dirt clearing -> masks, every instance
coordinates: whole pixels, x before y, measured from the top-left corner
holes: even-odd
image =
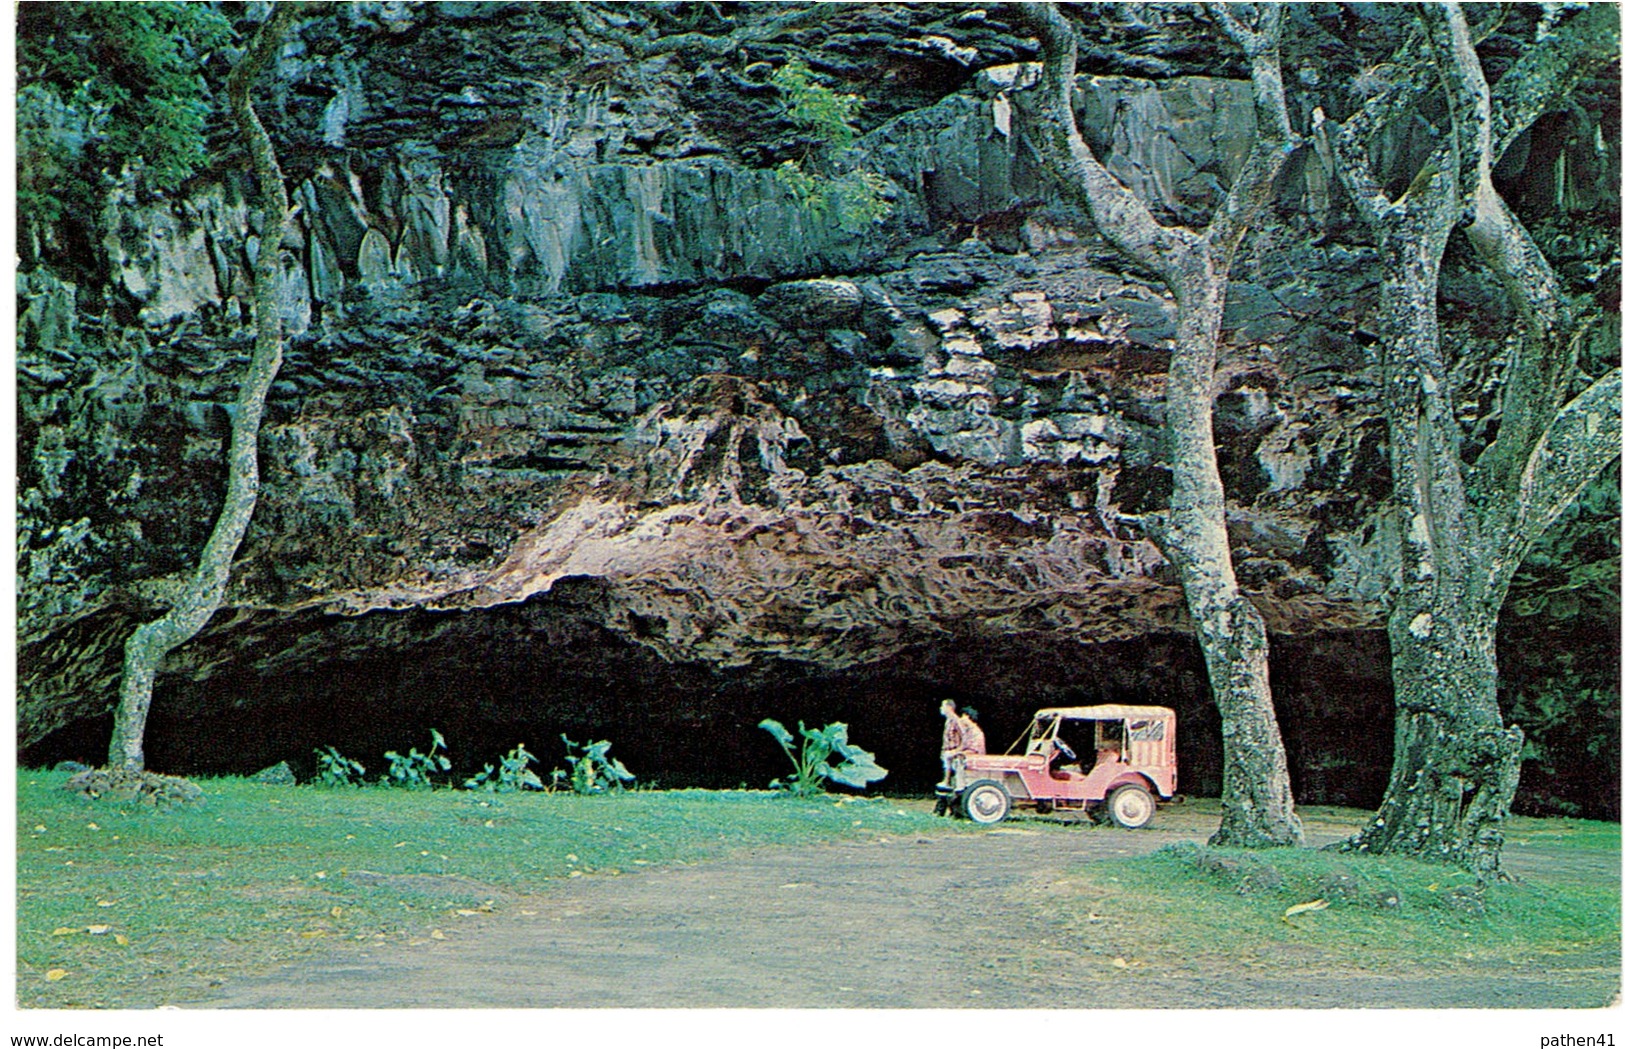
[[[1437,973],[1314,972],[1286,958],[1269,971],[1135,967],[1049,921],[1043,902],[1081,863],[1144,853],[1175,841],[1205,841],[1217,819],[1176,809],[1161,813],[1155,826],[1138,832],[1085,826],[1059,831],[1030,821],[1013,822],[983,833],[912,836],[806,847],[756,849],[698,865],[667,867],[633,875],[573,877],[537,895],[503,898],[494,914],[447,920],[443,939],[385,952],[356,947],[287,966],[263,978],[234,982],[195,1006],[206,1008],[584,1008],[589,1007],[1100,1008],[1532,1008],[1604,1006],[1619,995],[1618,949],[1560,957],[1519,972],[1502,965]],[[1527,873],[1532,854],[1514,844],[1505,853],[1513,874]],[[1314,845],[1335,837],[1322,828]]]

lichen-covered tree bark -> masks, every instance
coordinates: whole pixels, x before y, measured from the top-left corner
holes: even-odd
[[[235,403],[227,461],[227,481],[222,510],[189,578],[177,590],[168,613],[136,629],[125,646],[120,690],[108,760],[109,767],[137,772],[145,768],[144,737],[157,671],[166,654],[194,637],[222,604],[234,557],[256,507],[259,485],[258,442],[266,395],[282,363],[283,341],[279,294],[282,281],[280,245],[288,219],[289,205],[282,175],[270,138],[255,113],[250,96],[255,79],[273,61],[298,5],[278,4],[228,78],[227,91],[231,109],[251,161],[260,200],[260,248],[254,267],[254,348]]]
[[[1350,850],[1409,854],[1462,866],[1487,880],[1500,873],[1501,828],[1518,783],[1523,736],[1502,721],[1497,695],[1496,626],[1512,577],[1537,538],[1619,452],[1620,381],[1617,368],[1592,380],[1576,372],[1577,352],[1592,323],[1576,313],[1538,247],[1495,190],[1490,171],[1510,143],[1561,96],[1579,70],[1618,53],[1618,13],[1611,5],[1597,5],[1527,52],[1491,92],[1479,64],[1466,18],[1458,4],[1427,10],[1392,90],[1375,97],[1339,128],[1316,113],[1317,131],[1357,209],[1376,233],[1383,269],[1378,325],[1393,492],[1404,530],[1388,625],[1397,711],[1394,766],[1382,804],[1368,825],[1343,846]],[[1438,273],[1451,232],[1464,222],[1468,242],[1500,280],[1520,322],[1507,341],[1498,429],[1492,442],[1471,461],[1454,406],[1450,361],[1472,347],[1442,347],[1438,319]],[[1442,144],[1400,198],[1390,201],[1375,180],[1366,146],[1388,122],[1406,113],[1431,75],[1438,75],[1449,106]]]
[[[1168,512],[1150,525],[1155,539],[1177,569],[1222,719],[1224,765],[1221,824],[1213,843],[1255,847],[1301,844],[1303,831],[1294,810],[1284,748],[1276,721],[1268,671],[1268,640],[1262,616],[1239,587],[1234,573],[1212,425],[1216,357],[1232,260],[1241,238],[1271,195],[1273,182],[1296,143],[1285,106],[1278,51],[1282,17],[1279,5],[1264,5],[1255,29],[1244,25],[1223,5],[1213,5],[1211,13],[1249,58],[1259,135],[1227,197],[1203,231],[1161,225],[1142,202],[1105,170],[1079,134],[1071,104],[1078,43],[1072,26],[1056,6],[1023,4],[1020,14],[1040,39],[1044,60],[1036,145],[1063,185],[1084,204],[1102,234],[1121,252],[1161,275],[1175,298],[1179,315],[1165,394],[1166,430],[1173,484]]]

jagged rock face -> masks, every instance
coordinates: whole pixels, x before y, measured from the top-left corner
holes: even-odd
[[[1188,630],[1174,576],[1136,522],[1166,499],[1159,410],[1173,311],[1161,288],[1125,271],[1020,149],[1028,45],[984,14],[957,7],[857,5],[787,43],[705,62],[674,54],[638,63],[582,34],[561,5],[355,5],[308,23],[283,55],[269,112],[299,215],[281,245],[290,347],[261,438],[264,490],[224,609],[203,637],[170,657],[168,697],[197,716],[212,703],[317,703],[329,688],[311,668],[389,663],[462,618],[523,613],[630,645],[663,661],[746,675],[794,665],[816,674],[859,674],[929,645],[1114,645]],[[112,201],[95,284],[68,284],[63,266],[34,265],[20,277],[20,737],[25,746],[110,708],[123,635],[163,605],[166,581],[189,565],[218,507],[226,415],[247,345],[250,261],[264,249],[238,179],[225,174],[174,202]],[[1280,637],[1377,626],[1391,534],[1378,510],[1387,485],[1369,355],[1352,336],[1374,297],[1370,250],[1326,234],[1335,210],[1317,160],[1306,152],[1288,168],[1280,217],[1255,234],[1233,290],[1215,412],[1240,577]],[[1253,123],[1247,82],[1153,46],[1132,63],[1103,51],[1078,92],[1086,135],[1164,216],[1190,219],[1210,207],[1247,148]],[[806,148],[764,79],[786,56],[808,52],[871,100],[849,163],[885,177],[891,215],[856,232],[805,204],[770,166]],[[1161,41],[1155,27],[1103,23],[1103,38]]]

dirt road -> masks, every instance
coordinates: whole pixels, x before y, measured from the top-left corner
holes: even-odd
[[[1142,832],[1087,827],[1059,835],[1013,825],[974,835],[951,834],[747,852],[714,862],[625,876],[571,878],[536,896],[507,898],[492,915],[458,924],[445,941],[384,953],[346,953],[293,964],[265,978],[225,987],[202,1008],[580,1008],[584,1007],[1105,1008],[1345,1007],[1472,1008],[1592,1007],[1609,1003],[1619,988],[1618,954],[1562,961],[1539,971],[1395,977],[1360,974],[1270,977],[1240,972],[1122,970],[1044,922],[1043,891],[1080,862],[1146,852],[1173,841],[1204,840],[1214,827],[1175,815]],[[954,901],[951,926],[942,912],[947,900]]]

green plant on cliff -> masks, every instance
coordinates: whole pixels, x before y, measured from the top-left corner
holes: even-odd
[[[842,94],[816,81],[806,63],[798,59],[787,63],[774,72],[770,81],[781,93],[786,116],[792,121],[817,137],[823,148],[837,152],[850,146],[856,137],[854,122],[864,102],[858,95]]]
[[[231,39],[230,23],[213,5],[186,3],[97,4],[36,3],[17,8],[17,114],[18,214],[26,221],[53,223],[67,213],[92,214],[111,181],[128,167],[137,175],[140,188],[157,192],[172,192],[206,163],[207,153],[204,131],[214,104],[202,70],[209,53]]]
[[[837,157],[855,142],[857,131],[854,121],[863,104],[858,95],[843,94],[816,81],[805,63],[794,59],[778,69],[769,81],[780,91],[785,117],[807,133],[814,142],[803,159],[783,161],[774,173],[812,215],[832,218],[841,230],[855,234],[888,217],[894,208],[885,195],[887,181],[873,172],[861,169],[836,172]]]
[[[802,741],[797,749],[794,736],[780,723],[772,719],[765,719],[758,725],[774,737],[791,761],[794,771],[786,781],[774,780],[771,786],[799,797],[811,797],[824,791],[826,780],[859,789],[884,778],[888,771],[878,765],[874,755],[847,740],[847,724],[836,722],[819,729],[808,729],[803,722],[797,722]],[[832,756],[840,760],[832,764]]]

